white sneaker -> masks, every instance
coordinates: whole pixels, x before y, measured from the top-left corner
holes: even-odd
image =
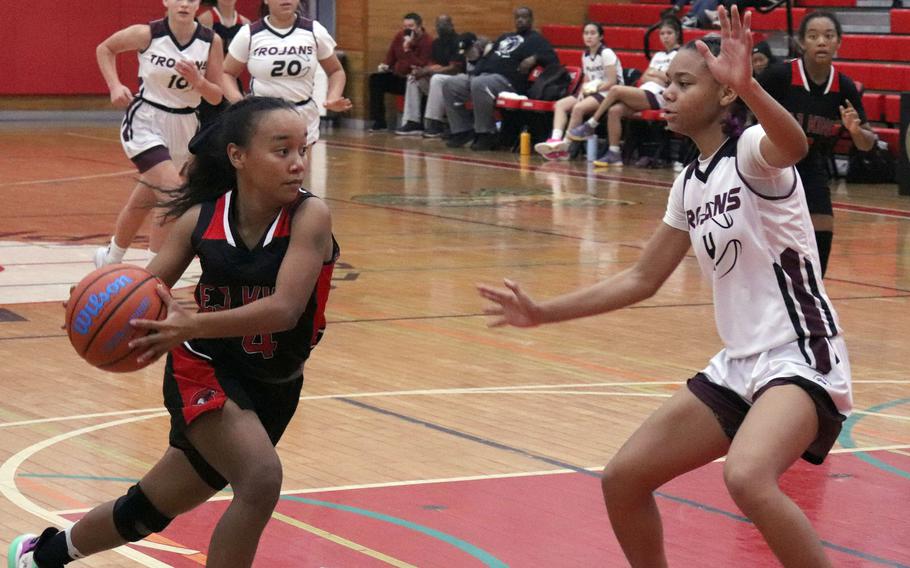
[[[545,157],[549,154],[566,151],[568,144],[566,141],[559,139],[551,138],[546,141],[536,144],[534,150],[539,154]]]
[[[94,260],[94,264],[97,268],[101,268],[106,265],[111,263],[107,262],[109,247],[100,247],[95,251]]]

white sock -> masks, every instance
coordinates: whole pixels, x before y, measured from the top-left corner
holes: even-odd
[[[562,129],[553,129],[550,138],[556,140],[562,140],[564,132]]]
[[[595,128],[598,126],[598,121],[593,118],[591,118],[587,120],[587,124]]]
[[[609,151],[619,153],[620,151],[620,146],[616,145],[610,145],[609,147]]]
[[[127,249],[119,247],[116,243],[115,239],[112,236],[111,242],[108,249],[107,256],[107,262],[111,264],[121,263]]]
[[[73,545],[71,534],[72,526],[65,530],[65,537],[68,551],[67,553],[71,559],[75,560],[80,559],[86,557]]]

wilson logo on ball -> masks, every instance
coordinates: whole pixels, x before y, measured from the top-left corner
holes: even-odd
[[[104,293],[93,294],[88,298],[84,307],[75,316],[72,327],[73,331],[81,335],[85,335],[89,332],[94,321],[101,312],[106,304],[124,288],[133,283],[133,279],[125,275],[121,275],[106,286]]]

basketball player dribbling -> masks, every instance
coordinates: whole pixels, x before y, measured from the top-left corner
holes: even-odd
[[[516,282],[505,280],[507,290],[479,285],[480,294],[493,303],[484,310],[494,318],[489,325],[527,327],[609,312],[652,297],[693,247],[703,273],[712,282],[716,324],[725,347],[693,378],[639,427],[603,470],[602,489],[612,527],[629,563],[635,567],[667,566],[660,515],[652,493],[665,482],[725,455],[724,480],[734,501],[756,526],[784,567],[830,567],[820,540],[806,516],[780,488],[777,480],[799,457],[820,464],[831,448],[852,405],[849,359],[835,312],[822,284],[812,223],[795,165],[807,152],[807,141],[797,121],[752,78],[750,13],[741,20],[734,5],[731,18],[723,7],[719,7],[722,41],[712,38],[683,47],[667,69],[671,82],[664,94],[669,129],[692,138],[701,154],[674,182],[664,218],[634,266],[595,285],[543,302],[533,301]],[[739,100],[752,110],[759,124],[741,131],[745,116]]]
[[[169,308],[164,321],[134,320],[134,326],[157,332],[131,342],[144,362],[168,354],[164,380],[164,402],[171,415],[170,447],[148,473],[122,497],[96,507],[65,531],[47,528],[40,536],[22,534],[9,545],[9,565],[18,568],[58,568],[74,560],[164,531],[173,518],[202,504],[230,482],[234,498],[214,529],[207,555],[207,567],[250,567],[261,535],[279,497],[283,472],[275,447],[297,408],[303,380],[303,364],[323,333],[332,269],[340,251],[332,235],[330,212],[322,201],[300,188],[306,170],[307,121],[292,104],[277,98],[251,97],[232,106],[192,141],[193,155],[185,182],[165,208],[168,216],[177,218],[165,244],[147,268],[170,286],[175,283],[196,255],[204,268],[194,294],[200,310],[194,314],[181,307],[163,287],[158,291]]]
[[[328,90],[324,106],[329,111],[344,112],[352,108],[351,101],[343,96],[346,80],[346,75],[335,53],[335,42],[324,26],[299,14],[299,0],[264,0],[262,17],[239,31],[231,43],[224,67],[225,76],[222,82],[226,98],[234,103],[244,96],[236,87],[236,79],[246,67],[251,76],[250,95],[280,97],[297,105],[308,120],[308,129],[311,145],[319,139],[320,112],[313,95],[316,67],[320,66],[328,77]]]

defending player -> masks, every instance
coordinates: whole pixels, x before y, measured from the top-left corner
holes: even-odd
[[[494,303],[484,311],[495,317],[491,325],[531,326],[599,314],[633,304],[654,295],[692,247],[704,274],[712,281],[716,324],[725,347],[693,378],[640,426],[604,469],[602,489],[611,524],[632,567],[666,566],[661,520],[652,492],[670,480],[725,455],[724,480],[733,500],[754,523],[784,567],[829,567],[822,545],[804,513],[780,489],[777,478],[801,456],[812,463],[822,463],[852,407],[849,360],[836,315],[821,283],[811,221],[795,165],[807,153],[807,144],[797,121],[752,79],[750,13],[741,21],[734,5],[731,19],[721,6],[722,42],[687,44],[670,65],[665,111],[670,129],[692,138],[701,154],[674,182],[663,221],[633,267],[590,287],[539,303],[527,296],[517,283],[506,280],[507,290],[478,286],[482,295]],[[745,109],[737,109],[738,98],[754,112],[759,124],[743,131]]]
[[[115,33],[98,46],[96,52],[99,66],[109,88],[112,104],[127,109],[121,127],[120,139],[124,150],[139,172],[139,182],[134,188],[127,203],[119,213],[110,245],[97,250],[94,259],[96,267],[120,262],[146,218],[160,199],[155,189],[175,188],[181,184],[180,171],[189,156],[187,144],[198,128],[198,122],[195,112],[202,98],[216,106],[222,99],[221,81],[223,56],[221,38],[194,20],[200,0],[162,0],[167,9],[167,17],[147,24],[133,25]],[[138,52],[140,89],[136,96],[120,82],[116,67],[116,54],[131,51]],[[149,249],[157,253],[166,236],[166,229],[157,213],[152,221]]]
[[[236,87],[236,79],[246,67],[251,76],[250,95],[280,97],[297,105],[308,119],[308,129],[311,145],[319,139],[320,114],[318,106],[313,98],[314,80],[317,65],[322,67],[328,77],[328,91],[325,103],[326,109],[338,112],[348,111],[352,106],[350,100],[343,97],[346,75],[335,53],[335,42],[323,25],[299,14],[299,1],[266,0],[264,6],[267,13],[260,19],[241,29],[232,42],[224,66],[225,75],[222,81],[226,96],[231,103],[240,100],[243,95]]]

